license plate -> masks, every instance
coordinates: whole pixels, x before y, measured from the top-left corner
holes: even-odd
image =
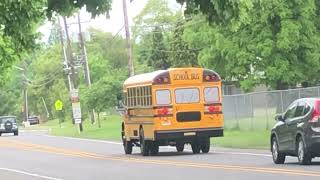
[[[197,134],[194,132],[188,132],[183,134],[185,135],[183,136],[193,136]]]

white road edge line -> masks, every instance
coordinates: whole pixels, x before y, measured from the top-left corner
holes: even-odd
[[[31,173],[23,171],[13,169],[5,168],[0,168],[0,170],[9,172],[13,172],[16,173],[30,176],[35,177],[36,177],[49,180],[62,180],[64,179],[57,178],[46,176],[41,175],[33,173]]]

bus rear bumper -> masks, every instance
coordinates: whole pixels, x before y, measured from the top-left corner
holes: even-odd
[[[194,129],[188,129],[170,130],[163,130],[155,131],[155,139],[158,140],[168,140],[187,139],[191,139],[197,137],[221,137],[224,135],[223,132],[223,128],[196,128]]]

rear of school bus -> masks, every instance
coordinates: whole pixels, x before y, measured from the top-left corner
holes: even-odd
[[[153,99],[155,112],[154,127],[154,140],[160,145],[171,145],[176,146],[177,151],[183,151],[184,145],[189,142],[192,146],[193,153],[208,152],[210,148],[210,137],[219,137],[223,136],[223,123],[221,87],[221,82],[220,77],[216,72],[199,68],[178,68],[174,69],[171,69],[159,75],[154,79],[152,89]]]

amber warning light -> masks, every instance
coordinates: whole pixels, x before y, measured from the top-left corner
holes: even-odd
[[[203,77],[203,81],[206,82],[215,82],[220,81],[220,76],[216,73],[214,71],[208,70],[204,70]]]

